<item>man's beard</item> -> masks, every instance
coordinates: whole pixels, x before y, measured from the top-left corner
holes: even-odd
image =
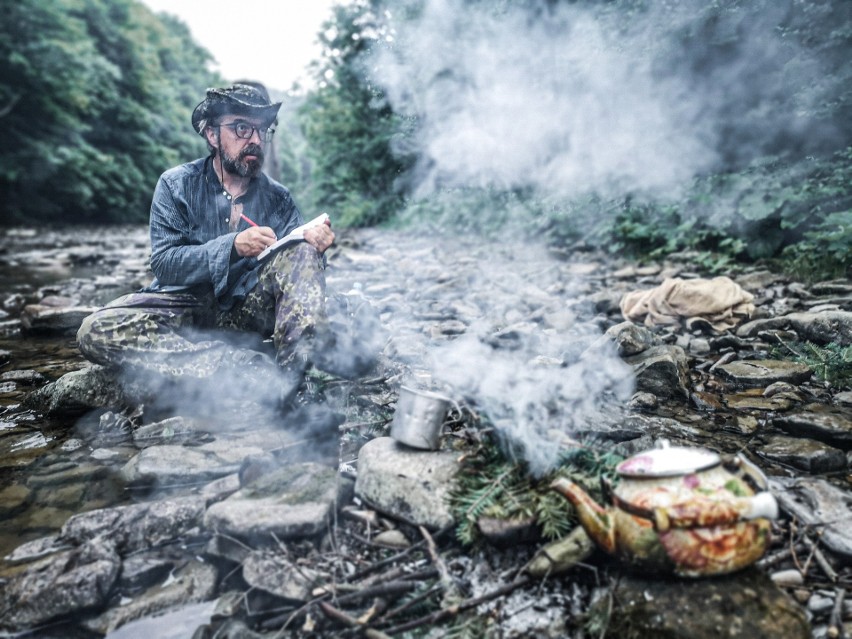
[[[264,159],[264,154],[262,148],[258,145],[254,144],[250,144],[239,153],[237,158],[230,157],[220,147],[222,168],[226,171],[231,174],[250,178],[255,177],[262,167]],[[245,159],[249,155],[257,156],[255,160],[246,161]]]

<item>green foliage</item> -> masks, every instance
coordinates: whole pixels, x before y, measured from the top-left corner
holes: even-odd
[[[812,369],[817,378],[827,382],[836,387],[849,388],[852,384],[852,345],[843,346],[833,343],[822,346],[809,342],[802,342],[786,343],[773,349],[773,355],[779,359],[791,358],[795,361],[803,363]]]
[[[567,500],[550,489],[550,485],[556,477],[566,477],[588,486],[593,493],[601,475],[612,476],[614,467],[622,459],[617,455],[596,451],[590,448],[579,448],[565,452],[556,468],[543,477],[533,477],[524,462],[517,460],[517,455],[507,455],[494,441],[483,444],[475,453],[467,457],[456,487],[450,496],[450,503],[457,525],[456,533],[459,541],[466,545],[474,544],[479,538],[477,522],[481,516],[505,520],[521,520],[534,519],[544,538],[550,540],[559,538],[570,532],[576,522],[572,506]]]
[[[334,19],[326,24],[320,35],[325,54],[314,70],[320,86],[307,97],[301,112],[301,122],[308,145],[308,157],[312,166],[309,198],[315,208],[333,211],[337,222],[344,226],[366,226],[386,221],[400,208],[402,201],[401,179],[413,160],[402,154],[394,154],[393,149],[408,133],[413,122],[409,119],[396,115],[387,103],[381,90],[370,83],[362,66],[363,56],[383,42],[383,28],[374,1],[334,7]]]
[[[815,281],[840,277],[849,277],[852,266],[852,209],[830,214],[814,225],[812,229],[804,233],[803,237],[800,241],[785,248],[782,253],[780,263],[782,268],[793,276],[808,281]]]
[[[740,171],[697,178],[679,197],[650,199],[631,196],[612,200],[590,197],[560,203],[554,210],[569,211],[570,215],[555,216],[543,207],[541,212],[552,220],[552,237],[555,242],[573,242],[579,239],[608,252],[640,259],[661,257],[678,253],[702,270],[712,273],[727,272],[735,269],[738,262],[780,257],[780,267],[796,275],[815,280],[843,276],[849,271],[852,255],[852,194],[847,186],[852,182],[852,146],[824,158],[804,158],[797,161],[761,160]]]
[[[158,18],[136,0],[23,0],[7,4],[0,28],[0,55],[6,62],[0,70],[0,186],[6,195],[6,222],[126,222],[147,220],[151,192],[160,172],[203,151],[203,144],[188,124],[189,112],[215,77],[204,69],[210,55],[191,40],[187,27],[169,17]]]

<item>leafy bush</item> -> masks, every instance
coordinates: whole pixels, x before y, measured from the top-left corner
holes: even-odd
[[[202,153],[205,145],[189,126],[189,114],[204,92],[218,77],[205,69],[209,54],[192,40],[185,25],[167,16],[158,17],[136,0],[69,0],[62,2],[23,0],[6,4],[0,28],[0,56],[5,62],[0,69],[0,186],[5,196],[5,223],[48,221],[123,222],[147,220],[151,193],[161,171]]]

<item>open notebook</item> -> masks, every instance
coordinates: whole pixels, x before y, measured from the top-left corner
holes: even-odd
[[[269,246],[257,256],[257,260],[262,260],[278,249],[293,242],[304,240],[304,231],[316,225],[325,223],[329,218],[328,213],[323,213],[310,221],[296,228],[285,236],[279,239],[273,244]]]

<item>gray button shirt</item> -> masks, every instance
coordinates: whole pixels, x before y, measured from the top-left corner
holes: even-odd
[[[206,157],[168,170],[159,179],[153,197],[150,218],[151,248],[151,268],[156,278],[147,290],[164,292],[193,290],[214,292],[221,310],[228,310],[257,284],[259,261],[253,257],[239,257],[233,248],[235,235],[250,225],[242,220],[235,231],[229,231],[231,205],[214,170],[212,158]],[[243,205],[243,213],[259,225],[271,227],[279,238],[305,222],[287,189],[262,173],[251,180],[247,191],[235,201]]]

